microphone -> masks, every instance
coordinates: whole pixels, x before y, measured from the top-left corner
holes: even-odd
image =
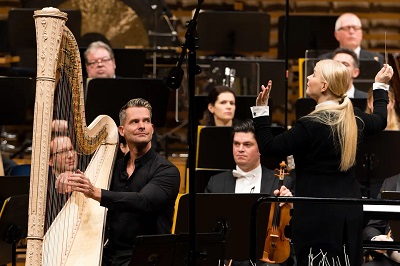
[[[172,67],[167,78],[166,78],[165,82],[168,88],[175,90],[179,89],[180,86],[182,81],[184,72],[182,68],[180,67],[174,66],[176,67]]]

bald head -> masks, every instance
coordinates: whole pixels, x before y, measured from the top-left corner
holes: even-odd
[[[335,26],[335,30],[334,34],[341,48],[346,48],[350,49],[354,51],[357,48],[361,46],[363,36],[361,20],[353,13],[343,13],[337,20]]]

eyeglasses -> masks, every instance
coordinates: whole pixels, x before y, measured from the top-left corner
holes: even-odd
[[[339,31],[342,30],[348,32],[352,29],[355,31],[358,31],[362,29],[362,27],[361,26],[349,25],[350,26],[345,26],[341,27],[338,29]]]
[[[64,156],[69,154],[69,152],[74,153],[75,153],[75,151],[72,147],[68,149],[64,149],[53,153],[52,155],[57,155]]]
[[[111,61],[113,59],[111,58],[101,58],[103,59],[99,59],[91,61],[86,64],[87,65],[90,67],[97,67],[100,63],[105,64]]]

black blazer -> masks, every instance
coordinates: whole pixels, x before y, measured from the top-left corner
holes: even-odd
[[[263,116],[252,119],[255,121],[256,137],[261,154],[293,155],[296,165],[296,196],[305,197],[330,198],[361,198],[360,187],[352,168],[345,172],[339,170],[341,155],[338,149],[330,126],[325,125],[306,116],[299,119],[291,129],[277,136],[273,135],[269,126],[271,117]],[[362,206],[358,206],[338,204],[320,204],[294,203],[294,210],[292,222],[293,238],[298,265],[302,265],[307,262],[311,246],[313,251],[318,253],[320,249],[332,256],[336,256],[345,243],[348,250],[350,265],[362,265],[362,248],[363,210]],[[360,138],[361,142],[363,136],[373,135],[382,131],[386,127],[388,95],[386,91],[379,89],[373,91],[374,101],[374,114],[367,114],[358,108],[354,108]]]
[[[205,193],[235,193],[236,178],[233,176],[232,171],[227,171],[211,177],[206,188],[205,189]],[[263,166],[262,167],[262,172],[261,187],[260,192],[264,194],[268,194],[273,195],[273,191],[279,187],[279,179],[274,175],[274,171],[270,170]],[[292,189],[292,180],[289,176],[285,176],[283,183],[288,189]]]
[[[368,93],[358,89],[355,89],[354,96],[354,98],[361,98],[366,99],[368,97]]]

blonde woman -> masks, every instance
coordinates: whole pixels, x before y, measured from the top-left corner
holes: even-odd
[[[254,119],[258,144],[261,154],[293,155],[296,162],[296,180],[295,195],[302,197],[331,198],[361,198],[360,188],[355,176],[353,168],[356,156],[357,144],[361,141],[360,137],[375,134],[385,129],[387,112],[386,106],[388,101],[387,92],[388,88],[387,84],[393,75],[393,68],[386,64],[376,75],[374,86],[374,114],[367,114],[358,108],[354,108],[350,100],[346,95],[351,79],[348,69],[341,63],[328,59],[317,63],[312,74],[308,78],[306,94],[317,102],[316,110],[296,122],[291,129],[278,136],[274,136],[269,127],[271,122],[268,113],[268,100],[272,85],[272,81],[262,88],[256,102],[256,106],[251,108]],[[356,266],[362,264],[362,240],[361,235],[363,223],[363,210],[361,205],[357,205],[305,203],[295,203],[292,223],[293,239],[298,265],[349,265]]]
[[[395,103],[396,105],[394,93],[392,88],[390,88],[388,92],[389,102],[387,106],[387,126],[385,130],[400,130],[399,122],[399,118],[395,110]],[[373,100],[374,102],[373,95],[373,91],[372,89],[368,92],[367,101],[367,106],[365,112],[369,114],[373,113]]]

